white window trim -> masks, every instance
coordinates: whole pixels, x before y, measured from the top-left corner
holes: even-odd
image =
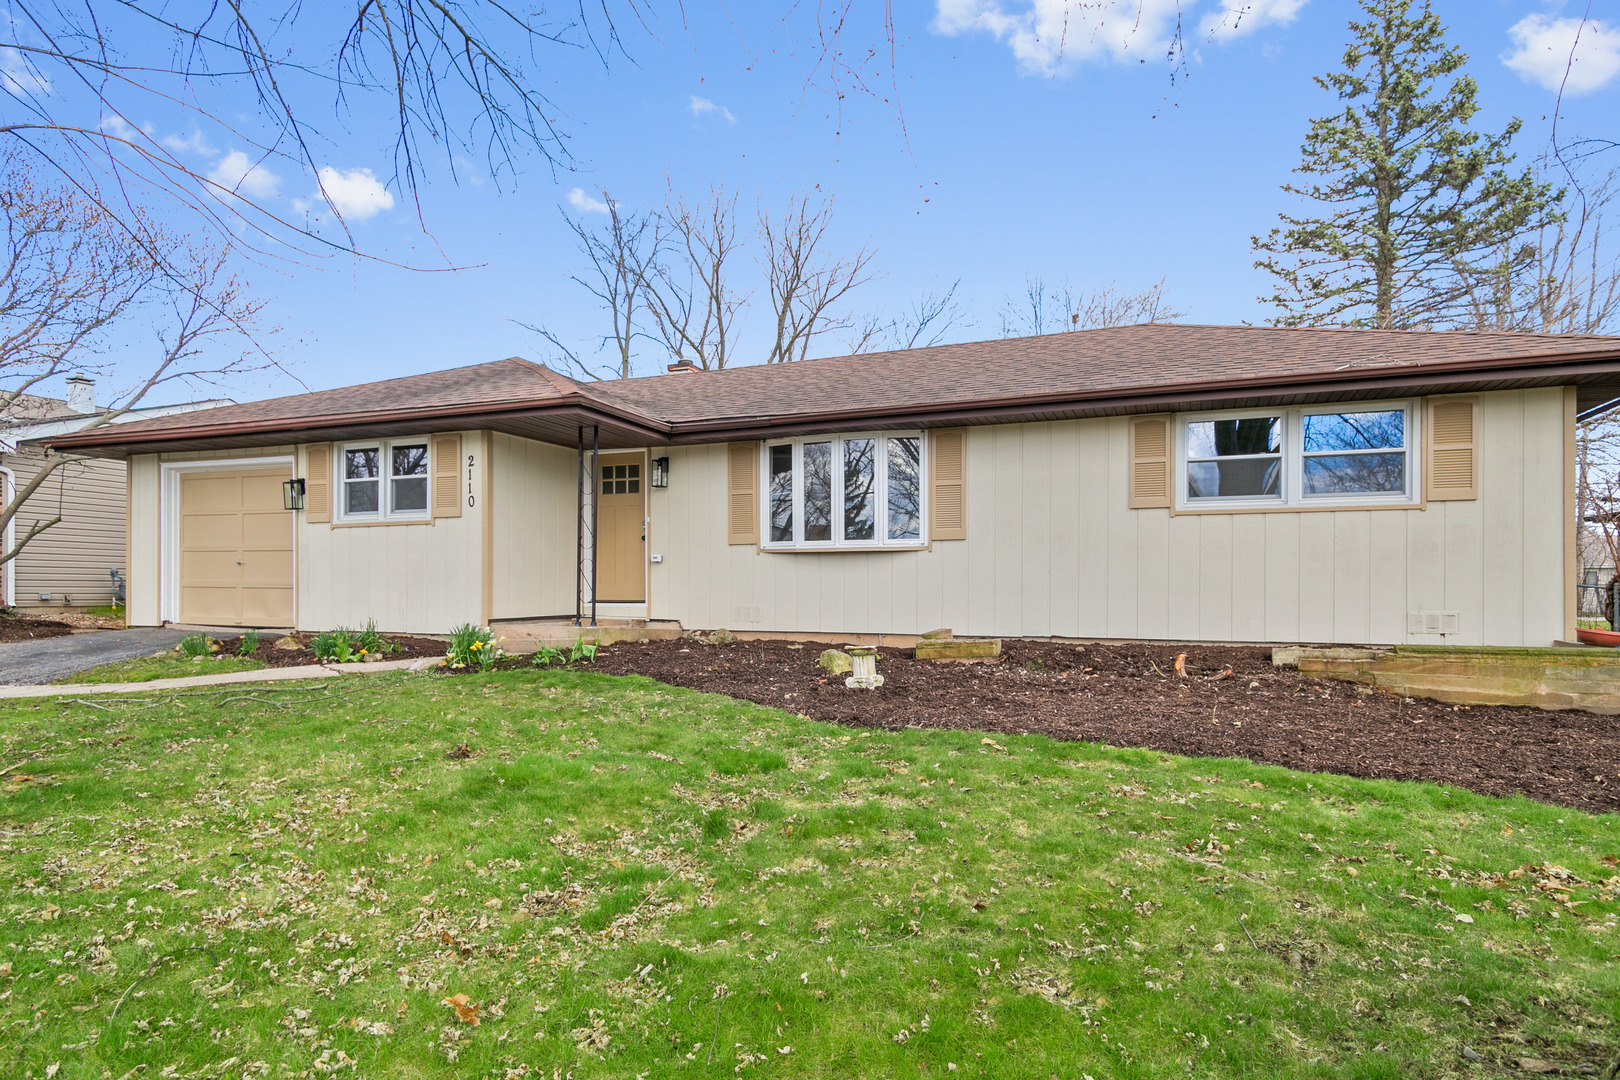
[[[1348,509],[1422,505],[1422,411],[1417,400],[1406,399],[1390,401],[1352,401],[1297,407],[1249,409],[1177,414],[1174,419],[1175,453],[1176,510],[1216,512],[1227,510],[1273,509]],[[1354,495],[1338,493],[1311,495],[1304,494],[1303,471],[1303,433],[1305,416],[1354,412],[1391,411],[1399,409],[1405,412],[1406,490],[1399,492]],[[1188,460],[1187,429],[1188,423],[1279,416],[1283,427],[1281,492],[1278,496],[1192,498],[1188,495],[1187,472]]]
[[[926,548],[929,543],[929,507],[928,446],[926,432],[919,430],[844,432],[765,441],[761,443],[759,470],[760,536],[762,550],[790,551],[915,550]],[[869,540],[846,540],[842,538],[844,488],[843,481],[843,443],[847,440],[881,440],[890,438],[916,438],[919,443],[918,483],[919,487],[919,525],[917,538],[893,539],[888,538],[888,476],[886,447],[876,463],[874,537]],[[803,536],[803,447],[805,443],[832,442],[836,444],[832,465],[834,478],[832,512],[833,538],[826,541],[770,541],[770,452],[772,447],[787,445],[793,446],[793,518],[795,536]]]
[[[433,441],[431,436],[413,436],[388,439],[358,440],[339,445],[334,464],[335,476],[333,481],[336,509],[333,520],[340,522],[419,521],[430,520],[432,515]],[[423,510],[398,511],[392,510],[392,449],[396,444],[426,446],[428,471],[422,475],[426,482],[427,504]],[[350,513],[347,509],[346,453],[350,451],[373,448],[379,451],[379,511],[371,513]]]

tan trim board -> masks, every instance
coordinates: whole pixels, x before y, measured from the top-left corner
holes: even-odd
[[[1330,505],[1281,505],[1273,507],[1193,508],[1171,508],[1171,516],[1195,516],[1294,513],[1336,513],[1366,511],[1421,511],[1427,509],[1427,499],[1417,502],[1405,502],[1396,504]]]
[[[329,527],[333,529],[368,528],[406,526],[435,525],[435,520],[431,519],[384,520],[366,521],[342,521],[330,523]]]
[[[1564,641],[1575,641],[1577,637],[1578,617],[1578,524],[1576,520],[1578,501],[1576,486],[1579,482],[1578,453],[1577,391],[1572,387],[1566,387],[1564,393],[1564,450],[1565,454],[1564,529],[1565,596],[1564,601]]]
[[[927,544],[912,546],[872,546],[850,547],[846,546],[832,547],[779,547],[759,546],[759,554],[784,555],[827,555],[850,554],[899,554],[931,551],[935,541],[930,540]]]
[[[480,498],[482,502],[481,521],[481,575],[482,579],[481,614],[480,624],[487,626],[491,623],[493,615],[494,577],[494,547],[493,490],[493,431],[481,431],[482,477]]]

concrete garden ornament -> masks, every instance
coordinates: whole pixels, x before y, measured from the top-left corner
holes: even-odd
[[[876,673],[877,648],[872,646],[851,646],[847,650],[853,664],[853,674],[846,679],[846,687],[853,688],[875,689],[884,684],[884,677]]]

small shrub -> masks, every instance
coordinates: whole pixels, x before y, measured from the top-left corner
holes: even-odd
[[[458,670],[474,667],[482,671],[489,671],[504,654],[491,629],[468,623],[454,628],[451,632],[447,653],[447,660],[450,667]]]
[[[400,647],[389,641],[377,631],[374,619],[368,619],[366,626],[354,634],[354,641],[360,655],[385,655],[389,653],[401,651]]]
[[[239,641],[237,651],[239,656],[250,657],[258,649],[260,642],[260,634],[251,631],[242,635]]]
[[[209,640],[206,635],[198,633],[187,636],[180,642],[178,648],[186,657],[194,659],[208,656],[211,652]]]
[[[323,631],[317,634],[311,642],[310,649],[318,660],[325,662],[345,663],[356,662],[360,659],[359,649],[353,637],[353,631],[340,627],[331,631]]]

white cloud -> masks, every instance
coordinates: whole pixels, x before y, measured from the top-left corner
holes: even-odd
[[[150,124],[138,130],[118,115],[114,114],[104,117],[98,124],[99,130],[114,138],[128,142],[132,142],[140,135],[150,136],[154,130]]]
[[[162,144],[171,150],[178,152],[188,152],[206,156],[211,156],[217,152],[207,141],[199,130],[195,130],[188,136],[182,136],[175,134],[166,135],[161,140]]]
[[[584,213],[606,213],[610,210],[608,204],[589,195],[581,187],[576,187],[567,194],[567,198],[570,204],[577,210]]]
[[[1292,22],[1307,0],[1220,0],[1218,9],[1207,14],[1200,24],[1203,37],[1219,41],[1229,40],[1249,33],[1268,24],[1285,25]]]
[[[344,172],[330,166],[320,168],[318,175],[321,190],[345,219],[364,221],[394,206],[394,197],[367,167]]]
[[[1600,21],[1569,17],[1552,19],[1540,14],[1530,14],[1508,30],[1514,48],[1502,56],[1503,62],[1525,79],[1552,90],[1564,89],[1566,93],[1577,94],[1594,91],[1608,84],[1620,71],[1620,31]]]
[[[736,118],[727,107],[717,104],[709,99],[693,95],[690,99],[689,110],[695,118],[701,119],[712,115],[724,120],[728,124],[733,124],[737,122]]]
[[[1054,74],[1083,60],[1110,57],[1121,60],[1162,56],[1169,46],[1171,29],[1183,0],[1024,0],[1018,11],[1008,12],[998,0],[937,0],[937,12],[931,28],[937,33],[951,36],[976,32],[988,33],[1009,46],[1023,71]]]
[[[208,174],[210,180],[226,190],[256,199],[266,199],[278,194],[280,177],[263,165],[257,163],[244,152],[232,150]]]
[[[53,91],[51,82],[30,60],[14,47],[0,47],[0,83],[6,92],[19,97],[47,96]]]

